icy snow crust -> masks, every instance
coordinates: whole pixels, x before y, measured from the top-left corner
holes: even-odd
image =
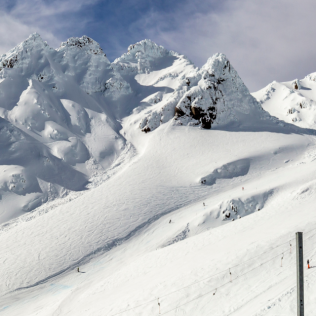
[[[56,50],[47,46],[36,33],[30,38],[1,58],[0,85],[0,191],[1,195],[0,258],[0,312],[4,315],[155,315],[159,313],[158,296],[162,314],[191,315],[258,315],[295,314],[295,270],[294,231],[305,231],[306,255],[314,261],[315,217],[313,211],[315,203],[316,133],[314,129],[304,128],[274,118],[253,98],[224,54],[216,54],[199,70],[184,56],[167,50],[147,39],[130,46],[127,53],[110,64],[99,44],[87,37],[69,39]],[[313,312],[315,280],[312,269],[305,274],[309,289],[306,295],[307,311]],[[308,80],[311,90],[304,89],[305,83],[297,80],[288,84],[312,95],[313,73]]]

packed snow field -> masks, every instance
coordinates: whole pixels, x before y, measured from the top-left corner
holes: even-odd
[[[316,87],[314,74],[288,83],[273,83],[252,96],[224,54],[216,54],[199,70],[184,56],[145,40],[130,46],[127,53],[110,64],[99,44],[87,37],[69,39],[56,50],[49,47],[36,33],[24,42],[0,58],[0,141],[1,150],[0,271],[0,313],[4,315],[211,315],[296,315],[295,232],[304,231],[304,256],[312,262],[312,268],[305,271],[306,314],[311,314],[315,308],[316,272],[314,265],[316,258],[316,215],[313,208],[316,203],[316,132],[313,117]]]

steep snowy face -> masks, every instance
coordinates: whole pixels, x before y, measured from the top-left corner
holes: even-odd
[[[260,104],[253,98],[235,70],[231,65],[229,61],[224,54],[214,54],[201,69],[192,73],[184,79],[165,105],[158,111],[147,117],[141,122],[140,127],[143,131],[147,132],[157,128],[160,124],[165,122],[166,112],[169,112],[168,120],[173,119],[176,125],[198,125],[205,129],[209,129],[214,125],[218,126],[228,124],[233,121],[238,121],[239,115],[246,115],[253,111],[261,110]]]
[[[316,129],[316,73],[313,73],[306,76],[304,79],[300,80],[296,79],[292,81],[280,83],[275,81],[257,92],[253,93],[253,95],[261,104],[264,109],[272,115],[288,123],[291,123],[300,127]]]
[[[125,140],[118,134],[120,125],[113,116],[111,110],[105,101],[106,84],[109,79],[116,77],[110,63],[98,43],[86,36],[70,39],[57,50],[51,48],[35,33],[22,43],[0,57],[0,116],[3,121],[0,132],[4,138],[1,144],[2,156],[0,160],[1,166],[12,165],[0,171],[0,190],[1,204],[6,211],[0,214],[0,223],[21,214],[21,211],[29,211],[45,202],[65,194],[69,191],[85,189],[89,178],[96,170],[109,167],[124,148]],[[17,183],[24,184],[17,198]]]
[[[142,109],[146,108],[146,118],[151,112],[155,117],[156,108],[163,108],[170,95],[174,90],[175,94],[182,86],[186,84],[185,78],[194,72],[191,76],[195,76],[197,68],[184,56],[164,48],[149,40],[144,40],[135,44],[129,46],[127,53],[116,59],[112,64],[115,73],[115,77],[111,78],[107,84],[110,89],[107,95],[107,91],[105,92],[106,96],[111,95],[115,97],[116,103],[113,103],[113,108],[120,108],[118,116],[122,118],[121,112],[125,113],[125,117],[135,110],[138,114]],[[172,116],[165,115],[164,120],[169,120]],[[138,120],[144,120],[144,114],[141,114]],[[160,124],[154,123],[157,128]]]
[[[62,55],[62,59],[58,61],[63,66],[65,74],[75,76],[82,89],[88,93],[103,92],[106,90],[106,81],[114,74],[109,61],[99,44],[92,39],[86,36],[79,38],[71,38],[61,44],[61,46],[56,50]]]

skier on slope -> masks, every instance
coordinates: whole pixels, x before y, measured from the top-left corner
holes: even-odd
[[[310,267],[309,260],[307,260],[308,269],[310,269]]]
[[[81,272],[79,270],[79,267],[77,267],[77,272]]]

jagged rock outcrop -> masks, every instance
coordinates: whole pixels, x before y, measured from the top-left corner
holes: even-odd
[[[296,79],[292,81],[292,86],[294,90],[300,90],[301,89],[301,85],[299,80],[297,79]]]

